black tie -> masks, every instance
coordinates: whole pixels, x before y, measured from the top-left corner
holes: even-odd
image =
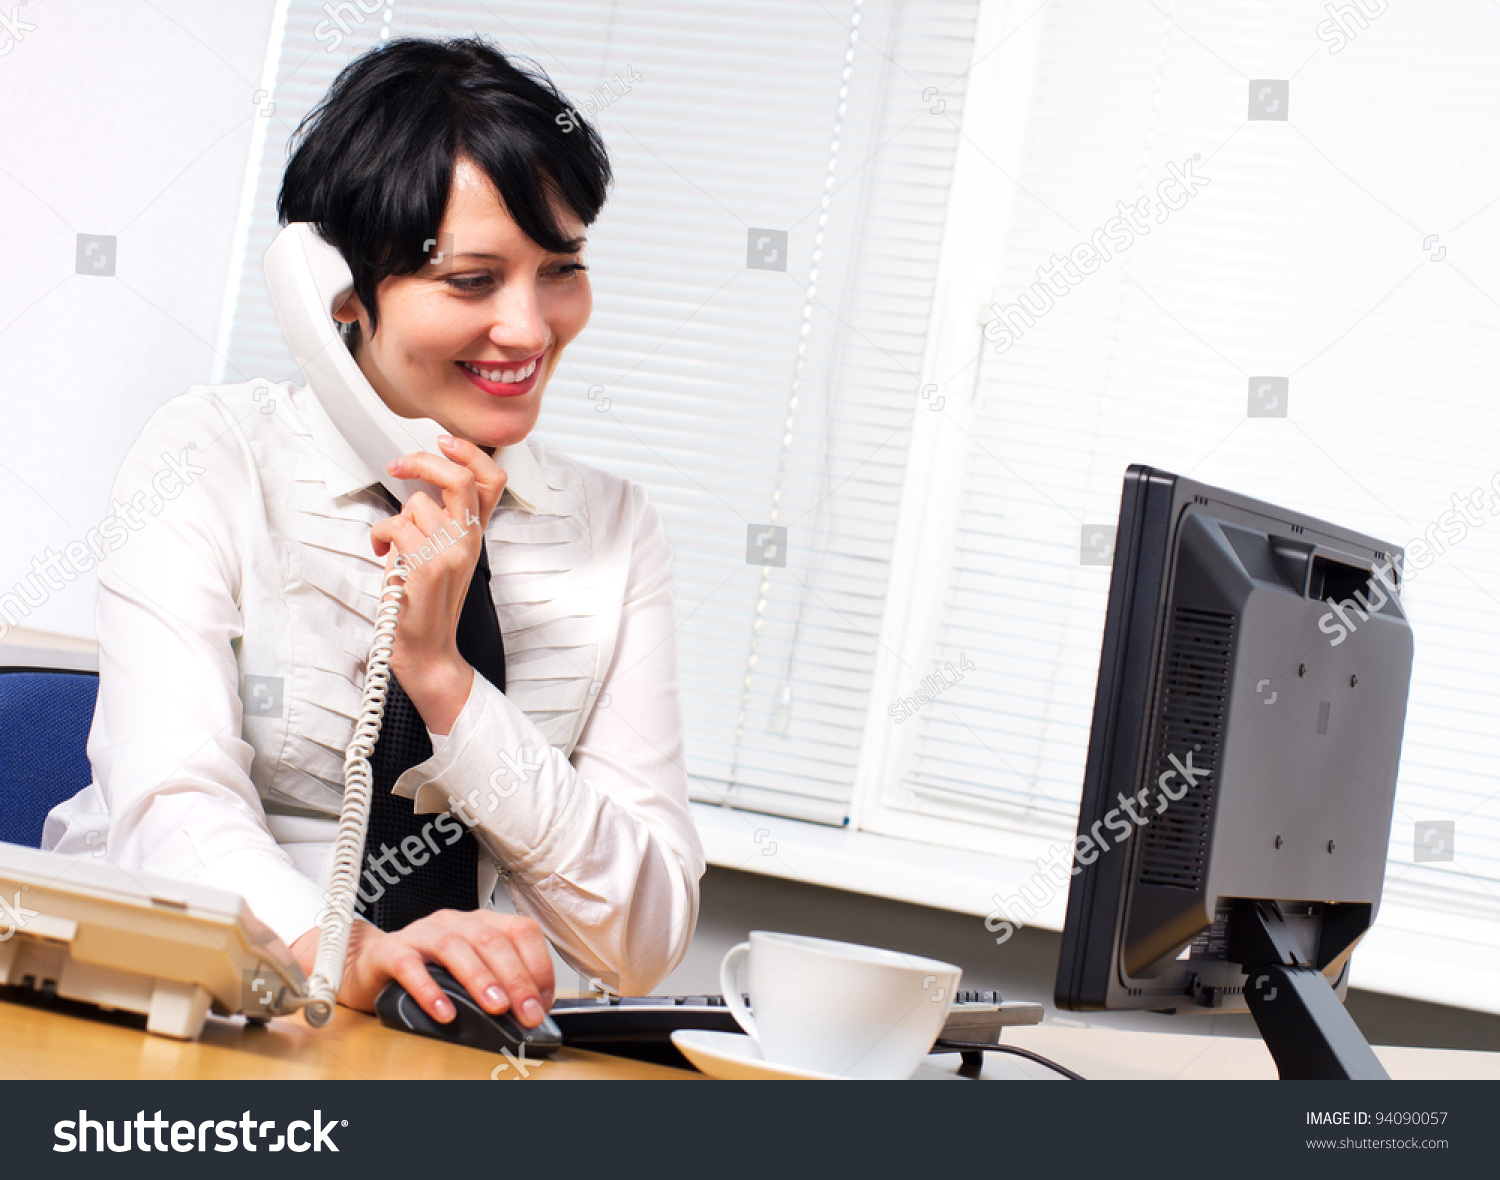
[[[425,723],[393,674],[389,681],[380,736],[370,757],[373,789],[365,847],[364,872],[359,883],[358,912],[383,931],[393,931],[442,908],[470,911],[478,908],[478,842],[466,826],[461,837],[449,844],[456,819],[437,825],[438,814],[416,815],[412,800],[390,793],[399,774],[431,757],[433,752]],[[502,692],[505,687],[505,657],[502,636],[490,592],[490,567],[483,542],[457,626],[456,643],[460,654],[481,675]],[[398,513],[401,505],[382,484],[372,489]]]

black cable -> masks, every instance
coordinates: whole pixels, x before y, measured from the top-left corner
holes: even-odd
[[[1053,1070],[1071,1080],[1086,1080],[1080,1075],[1034,1052],[1017,1046],[988,1042],[958,1041],[940,1037],[934,1045],[932,1052],[951,1051],[973,1053],[988,1051],[1007,1053],[1027,1059]]]

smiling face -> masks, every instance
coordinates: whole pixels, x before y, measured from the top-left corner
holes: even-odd
[[[508,215],[492,182],[472,160],[458,159],[438,241],[453,248],[450,257],[434,256],[417,274],[385,277],[377,287],[379,326],[374,334],[358,297],[352,295],[334,317],[343,322],[359,321],[362,335],[354,357],[381,398],[399,416],[432,418],[451,433],[485,448],[503,447],[524,440],[536,423],[545,387],[564,349],[587,323],[592,307],[591,289],[581,264],[584,224],[565,206],[556,206],[559,227],[578,244],[578,252],[554,255],[529,238]]]

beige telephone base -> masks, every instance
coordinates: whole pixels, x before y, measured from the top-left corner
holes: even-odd
[[[285,944],[254,916],[244,899],[227,891],[125,870],[87,857],[74,858],[0,842],[0,986],[26,988],[111,1009],[145,1014],[149,1032],[187,1040],[199,1036],[208,1013],[239,1014],[262,1021],[302,1006],[308,982]]]

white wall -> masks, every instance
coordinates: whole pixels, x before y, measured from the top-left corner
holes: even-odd
[[[19,41],[0,31],[0,110],[6,113],[0,181],[0,402],[4,423],[0,456],[0,500],[6,508],[0,530],[0,594],[12,589],[49,547],[59,552],[107,515],[109,489],[125,451],[156,406],[209,376],[251,134],[274,0],[30,0],[17,10],[23,23]],[[87,572],[53,593],[23,623],[63,634],[92,636],[96,579]],[[114,277],[85,276],[74,272],[78,234],[111,235],[117,239]]]

